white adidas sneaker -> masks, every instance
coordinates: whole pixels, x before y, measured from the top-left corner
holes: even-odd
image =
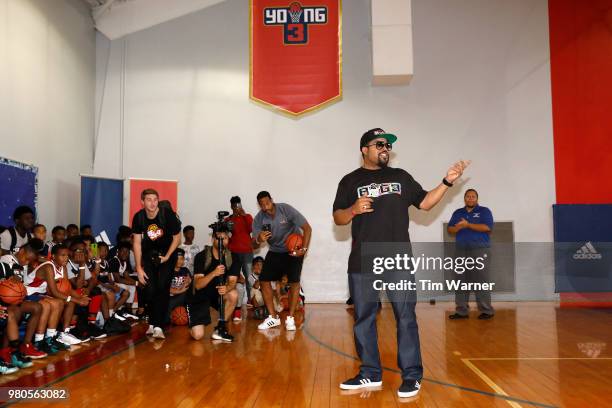
[[[258,325],[258,329],[261,330],[266,330],[271,328],[274,327],[280,326],[281,323],[280,318],[276,317],[276,318],[270,315],[260,324]]]

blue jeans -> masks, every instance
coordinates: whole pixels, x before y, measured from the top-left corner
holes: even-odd
[[[350,294],[354,302],[354,339],[357,352],[361,361],[360,374],[374,381],[380,381],[382,377],[382,371],[378,346],[376,321],[378,308],[378,292],[372,286],[375,277],[371,274],[349,273],[349,286]],[[387,290],[387,296],[391,302],[396,322],[397,334],[397,347],[398,351],[397,362],[403,380],[421,380],[423,375],[418,328],[415,311],[415,298],[405,291],[393,291]]]
[[[232,258],[233,256],[232,262],[240,262],[242,274],[244,275],[248,301],[249,303],[251,300],[251,286],[249,281],[249,277],[252,271],[253,253],[232,253]],[[237,304],[241,304],[241,301]]]

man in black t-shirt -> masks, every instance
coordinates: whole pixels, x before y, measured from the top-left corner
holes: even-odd
[[[350,295],[354,302],[354,335],[357,351],[361,360],[360,373],[339,385],[342,390],[382,386],[382,373],[377,340],[376,317],[379,302],[371,294],[374,290],[371,284],[372,274],[361,270],[361,244],[373,242],[410,242],[408,209],[411,205],[424,210],[432,209],[441,199],[446,191],[461,174],[469,162],[460,161],[452,166],[438,186],[428,192],[404,170],[388,167],[390,151],[397,137],[378,128],[365,132],[360,141],[360,148],[363,159],[363,166],[343,177],[339,184],[333,207],[334,222],[338,225],[352,224],[352,248],[349,258],[348,266]],[[403,381],[398,391],[399,397],[411,397],[418,393],[423,373],[414,298],[406,291],[387,291],[387,295],[391,301],[397,324],[398,364],[402,374]]]
[[[197,341],[204,336],[204,327],[211,323],[210,307],[220,310],[221,295],[223,296],[224,306],[224,314],[223,319],[226,323],[231,317],[238,300],[238,294],[236,288],[237,279],[241,269],[241,263],[237,260],[233,262],[234,255],[228,250],[229,240],[228,232],[220,232],[214,231],[212,235],[212,246],[205,246],[204,250],[196,255],[194,261],[194,276],[186,298],[188,318],[191,335]],[[221,324],[213,330],[212,339],[232,342],[233,338]],[[220,263],[220,252],[218,248],[219,238],[221,238],[221,245],[226,267]]]
[[[180,243],[181,222],[171,209],[159,207],[159,194],[154,189],[145,189],[141,194],[141,201],[144,208],[135,214],[132,221],[133,237],[133,245],[138,279],[141,285],[145,285],[143,289],[147,299],[146,304],[149,317],[149,326],[147,334],[159,339],[165,338],[162,328],[164,324],[169,302],[169,290],[172,277],[171,272],[176,262],[176,250]]]

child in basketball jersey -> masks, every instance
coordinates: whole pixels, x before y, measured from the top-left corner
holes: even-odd
[[[24,341],[26,347],[31,350],[38,350],[44,354],[53,355],[65,346],[56,344],[56,331],[47,332],[47,328],[55,329],[61,315],[63,306],[62,302],[46,296],[47,287],[45,280],[36,278],[37,269],[41,264],[40,260],[38,256],[38,251],[42,244],[40,240],[36,239],[32,239],[28,244],[24,245],[24,251],[32,251],[33,255],[27,255],[27,264],[22,272],[22,279],[25,286],[27,295],[24,302],[38,303],[42,309],[38,323],[34,329],[34,343],[30,344],[30,323],[28,323],[26,334]],[[34,352],[21,350],[31,358],[37,358]],[[19,251],[16,256],[19,260]]]
[[[19,342],[19,323],[24,315],[29,312],[28,332],[26,334],[29,344],[28,348],[34,358],[45,358],[46,354],[35,349],[31,343],[33,333],[41,314],[41,306],[33,302],[23,301],[19,304],[11,304],[15,302],[7,298],[21,298],[22,292],[16,291],[12,297],[11,286],[2,286],[5,291],[0,301],[0,329],[2,329],[2,348],[0,348],[0,374],[9,374],[21,368],[26,368],[32,366],[31,358],[23,354],[24,345]],[[0,282],[9,281],[16,285],[22,286],[20,275],[15,273],[27,263],[27,255],[36,259],[36,252],[27,244],[21,248],[17,254],[2,257],[4,262],[0,262]]]
[[[28,284],[28,293],[37,296],[45,296],[44,300],[50,302],[52,307],[53,313],[47,325],[46,335],[43,340],[46,344],[46,348],[52,350],[69,350],[71,344],[79,344],[81,341],[73,335],[69,333],[69,324],[66,324],[66,315],[71,316],[76,305],[86,305],[90,302],[88,297],[80,295],[73,290],[67,295],[59,291],[56,281],[66,277],[66,265],[68,261],[68,249],[62,243],[53,247],[52,252],[52,260],[44,262],[37,266],[29,275],[31,279]],[[60,317],[63,312],[64,319],[64,331],[58,333],[57,329]]]
[[[77,332],[79,336],[83,338],[88,337],[96,339],[100,339],[106,337],[106,333],[95,325],[96,317],[101,308],[103,300],[103,296],[101,290],[97,288],[99,271],[102,261],[97,258],[89,258],[90,247],[86,245],[85,241],[77,237],[71,242],[67,267],[67,275],[70,280],[75,291],[78,295],[88,297],[90,300],[89,304],[82,307],[77,308]],[[74,313],[69,315],[67,311],[64,315],[64,323],[67,328],[70,324]]]
[[[17,347],[23,356],[33,359],[38,359],[46,357],[46,353],[37,349],[33,344],[34,335],[39,325],[46,327],[48,316],[48,312],[43,314],[43,306],[38,302],[24,300],[19,307],[22,316],[29,315],[22,344],[14,343],[10,344],[13,353]],[[33,246],[38,242],[34,239],[23,246],[15,255],[8,255],[0,258],[3,271],[1,273],[7,278],[13,275],[21,282],[23,282],[23,276],[26,272],[28,265],[38,260],[36,248]],[[19,339],[9,339],[9,341],[14,341]]]
[[[131,248],[130,242],[122,242],[118,244],[116,254],[109,262],[109,270],[112,274],[114,282],[121,288],[129,294],[126,301],[126,313],[130,315],[123,316],[134,319],[138,318],[131,313],[135,302],[135,297],[139,284],[136,274],[133,270],[129,261]]]
[[[51,249],[54,245],[65,242],[66,237],[66,230],[63,226],[57,225],[59,226],[55,226],[52,230],[52,240],[46,243]]]
[[[34,238],[41,240],[43,242],[43,246],[39,252],[39,256],[45,259],[51,259],[50,248],[46,242],[46,238],[47,232],[45,225],[41,224],[36,224],[32,230]]]
[[[263,267],[264,259],[260,256],[258,256],[253,259],[252,266],[252,271],[249,277],[250,284],[251,288],[251,297],[250,301],[253,306],[253,314],[255,318],[263,320],[267,315],[260,284],[259,279],[260,274]]]
[[[119,313],[115,316],[115,311],[121,309],[123,305],[128,299],[129,293],[118,286],[115,281],[107,260],[109,250],[107,244],[101,241],[98,245],[98,254],[100,261],[100,269],[98,275],[98,286],[104,295],[102,305],[102,313],[105,321],[114,316],[121,321],[126,319]]]

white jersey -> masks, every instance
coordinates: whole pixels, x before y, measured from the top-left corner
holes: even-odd
[[[19,263],[15,256],[11,254],[8,254],[1,257],[0,258],[0,263],[2,263],[6,264],[10,267],[13,268],[14,265],[19,265]],[[23,282],[24,278],[24,277],[27,272],[27,265],[22,267],[22,271],[14,271],[14,274],[20,277]]]
[[[11,252],[11,245],[13,248],[12,252],[14,253],[18,251],[20,247],[28,243],[30,235],[28,234],[22,236],[15,230],[16,241],[13,245],[11,233],[7,228],[0,236],[0,246],[3,250]]]
[[[70,261],[69,259],[67,267],[68,271],[68,277],[70,278],[74,277],[78,277],[80,270],[78,265],[73,263],[71,259]],[[84,266],[85,270],[84,277],[85,280],[89,280],[92,276],[90,270],[87,265]]]

